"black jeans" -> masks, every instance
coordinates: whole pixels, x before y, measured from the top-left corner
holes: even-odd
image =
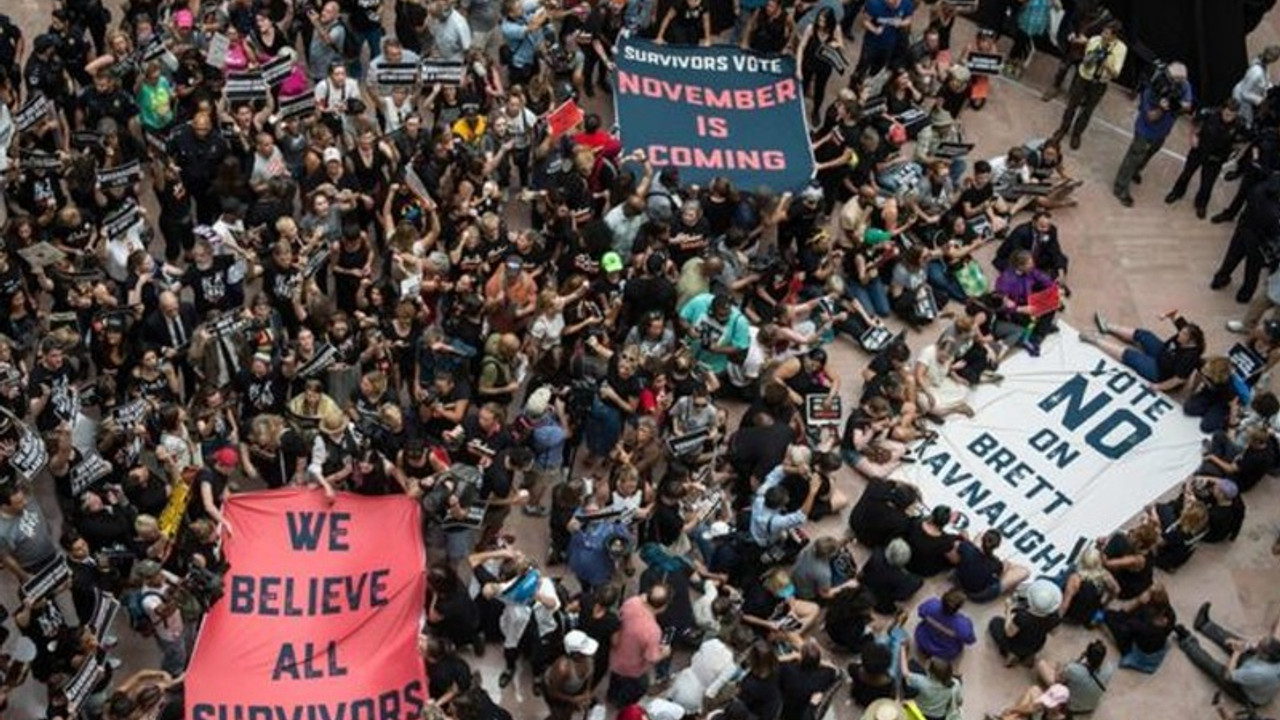
[[[1224,692],[1235,700],[1247,706],[1253,705],[1239,684],[1228,679],[1226,666],[1211,655],[1194,636],[1189,636],[1177,644],[1187,656],[1189,661],[1213,680]],[[1225,652],[1230,653],[1233,651],[1227,645],[1228,640],[1240,640],[1239,637],[1211,621],[1197,630]]]
[[[1080,136],[1087,127],[1094,111],[1107,90],[1107,83],[1089,81],[1076,74],[1072,81],[1067,102],[1059,127],[1055,134],[1060,137],[1066,135],[1069,131],[1072,136]]]
[[[1249,226],[1240,223],[1233,234],[1226,252],[1219,267],[1213,276],[1215,284],[1224,285],[1230,281],[1232,275],[1241,262],[1245,264],[1244,277],[1236,296],[1237,301],[1246,302],[1251,299],[1256,290],[1264,265],[1264,261],[1261,250],[1261,243],[1267,241]]]
[[[812,101],[810,109],[811,126],[816,127],[821,124],[823,104],[827,85],[833,72],[832,66],[816,57],[806,57],[802,65],[802,91],[805,95],[812,93]],[[816,38],[813,42],[817,42]]]
[[[1199,170],[1200,178],[1199,188],[1194,199],[1194,207],[1201,209],[1206,208],[1210,199],[1211,194],[1223,164],[1221,159],[1209,156],[1197,147],[1190,150],[1181,172],[1172,188],[1171,193],[1180,197],[1186,193],[1191,180]]]

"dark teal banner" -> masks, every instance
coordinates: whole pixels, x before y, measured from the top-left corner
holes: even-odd
[[[614,87],[615,107],[624,145],[628,150],[643,149],[657,168],[677,166],[682,182],[703,185],[722,175],[744,190],[766,188],[776,191],[797,190],[810,181],[814,165],[805,117],[804,104],[794,58],[788,55],[766,56],[727,46],[705,47],[657,45],[645,40],[624,37],[619,40]]]

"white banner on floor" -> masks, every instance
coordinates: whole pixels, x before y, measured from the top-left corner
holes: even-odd
[[[1061,332],[1047,339],[1038,358],[1019,352],[1002,364],[1003,383],[980,385],[969,398],[976,417],[953,416],[940,428],[937,440],[914,449],[918,460],[894,474],[919,486],[928,505],[946,504],[962,513],[971,537],[990,527],[998,528],[1006,538],[1000,553],[1031,568],[1034,574],[1057,574],[1090,540],[1111,533],[1164,492],[1183,481],[1199,465],[1201,436],[1196,422],[1183,415],[1181,405],[1120,364],[1080,341],[1075,330],[1061,324]]]

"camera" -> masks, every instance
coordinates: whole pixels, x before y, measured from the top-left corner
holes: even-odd
[[[1168,64],[1162,61],[1157,61],[1149,81],[1149,88],[1157,103],[1163,100],[1167,103],[1171,112],[1178,112],[1182,106],[1183,90],[1182,83],[1171,76]]]

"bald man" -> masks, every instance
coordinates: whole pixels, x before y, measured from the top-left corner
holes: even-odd
[[[156,347],[167,361],[173,362],[183,376],[188,391],[194,379],[189,365],[186,360],[186,351],[200,322],[200,318],[191,304],[180,302],[178,295],[171,291],[163,291],[158,298],[158,308],[143,319],[142,338],[147,345]]]
[[[1174,126],[1179,113],[1191,112],[1193,102],[1193,93],[1187,78],[1187,69],[1182,63],[1173,62],[1149,82],[1142,93],[1133,133],[1133,138],[1116,175],[1113,186],[1113,194],[1124,207],[1133,207],[1134,201],[1130,193],[1130,184],[1141,184],[1141,172],[1150,160],[1161,148]]]

